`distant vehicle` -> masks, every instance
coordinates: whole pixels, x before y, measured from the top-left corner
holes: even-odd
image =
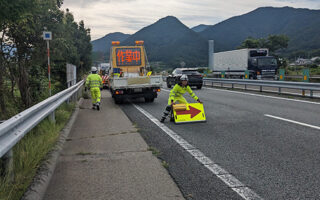
[[[102,79],[103,89],[105,89],[109,88],[109,76],[106,72],[106,74],[101,76]]]
[[[278,68],[277,61],[273,56],[269,56],[269,51],[265,48],[261,49],[241,49],[237,50],[214,53],[214,65],[213,70],[214,74],[220,73],[224,71],[226,75],[232,78],[245,78],[245,71],[248,70],[249,74],[248,78],[252,79],[275,78]]]
[[[99,63],[98,66],[98,68],[100,75],[104,75],[109,71],[110,67],[110,63]]]
[[[110,63],[99,63],[98,66],[99,73],[102,79],[103,88],[108,88],[109,77]]]
[[[187,75],[189,80],[188,81],[189,86],[195,86],[199,89],[201,89],[203,84],[203,78],[201,74],[199,73],[197,68],[176,68],[172,73],[172,74],[167,77],[167,87],[170,88],[176,84],[177,83],[179,83],[179,80],[182,75],[185,74]]]

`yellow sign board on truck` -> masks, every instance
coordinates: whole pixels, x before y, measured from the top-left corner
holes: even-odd
[[[129,69],[131,69],[135,67],[144,67],[145,65],[145,56],[143,46],[113,46],[112,53],[112,64],[114,68],[125,68],[129,67]]]
[[[181,123],[196,122],[205,122],[206,120],[206,118],[203,105],[202,103],[191,103],[189,104],[184,104],[186,105],[186,109],[181,109],[181,106],[177,106],[175,110],[173,107],[173,112],[174,122],[177,124]]]

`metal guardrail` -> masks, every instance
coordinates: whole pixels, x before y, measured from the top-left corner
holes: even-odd
[[[203,85],[209,85],[206,83],[211,83],[211,87],[215,83],[220,83],[223,88],[223,84],[231,84],[232,88],[234,88],[234,85],[245,85],[245,90],[247,86],[247,85],[254,86],[259,86],[260,88],[261,93],[262,91],[262,87],[269,87],[278,88],[278,93],[281,93],[281,88],[293,89],[302,90],[302,94],[304,95],[305,91],[310,91],[310,97],[313,97],[313,92],[316,91],[320,91],[320,83],[311,83],[297,82],[281,81],[277,81],[257,80],[252,80],[234,79],[230,79],[211,78],[207,78],[203,79]]]
[[[302,80],[303,79],[303,75],[286,75],[283,77],[288,78],[292,78],[301,79]],[[314,76],[310,76],[309,79],[320,79],[320,75],[312,75]]]
[[[33,128],[38,124],[45,118],[55,111],[60,105],[66,101],[75,94],[76,94],[81,87],[85,81],[81,81],[73,86],[52,96],[45,100],[39,103],[16,115],[0,124],[0,158],[10,151],[14,145],[20,141],[24,136],[26,134]]]

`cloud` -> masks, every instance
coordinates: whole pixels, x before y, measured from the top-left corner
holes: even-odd
[[[120,32],[132,34],[136,32],[140,29],[151,24],[160,19],[169,15],[175,16],[188,26],[191,27],[201,24],[205,24],[212,25],[234,16],[242,15],[259,7],[271,6],[278,7],[288,6],[298,8],[320,9],[320,5],[319,0],[243,0],[241,1],[235,0],[176,0],[93,0],[64,0],[63,9],[69,8],[74,15],[76,21],[84,20],[86,27],[91,28],[92,39],[96,39],[112,32]]]

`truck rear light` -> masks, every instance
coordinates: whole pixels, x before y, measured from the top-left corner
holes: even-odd
[[[162,90],[159,88],[157,89],[153,89],[154,92],[160,92]]]
[[[115,94],[117,95],[122,94],[123,94],[123,90],[116,90]]]
[[[257,75],[260,75],[260,71],[257,71]]]

